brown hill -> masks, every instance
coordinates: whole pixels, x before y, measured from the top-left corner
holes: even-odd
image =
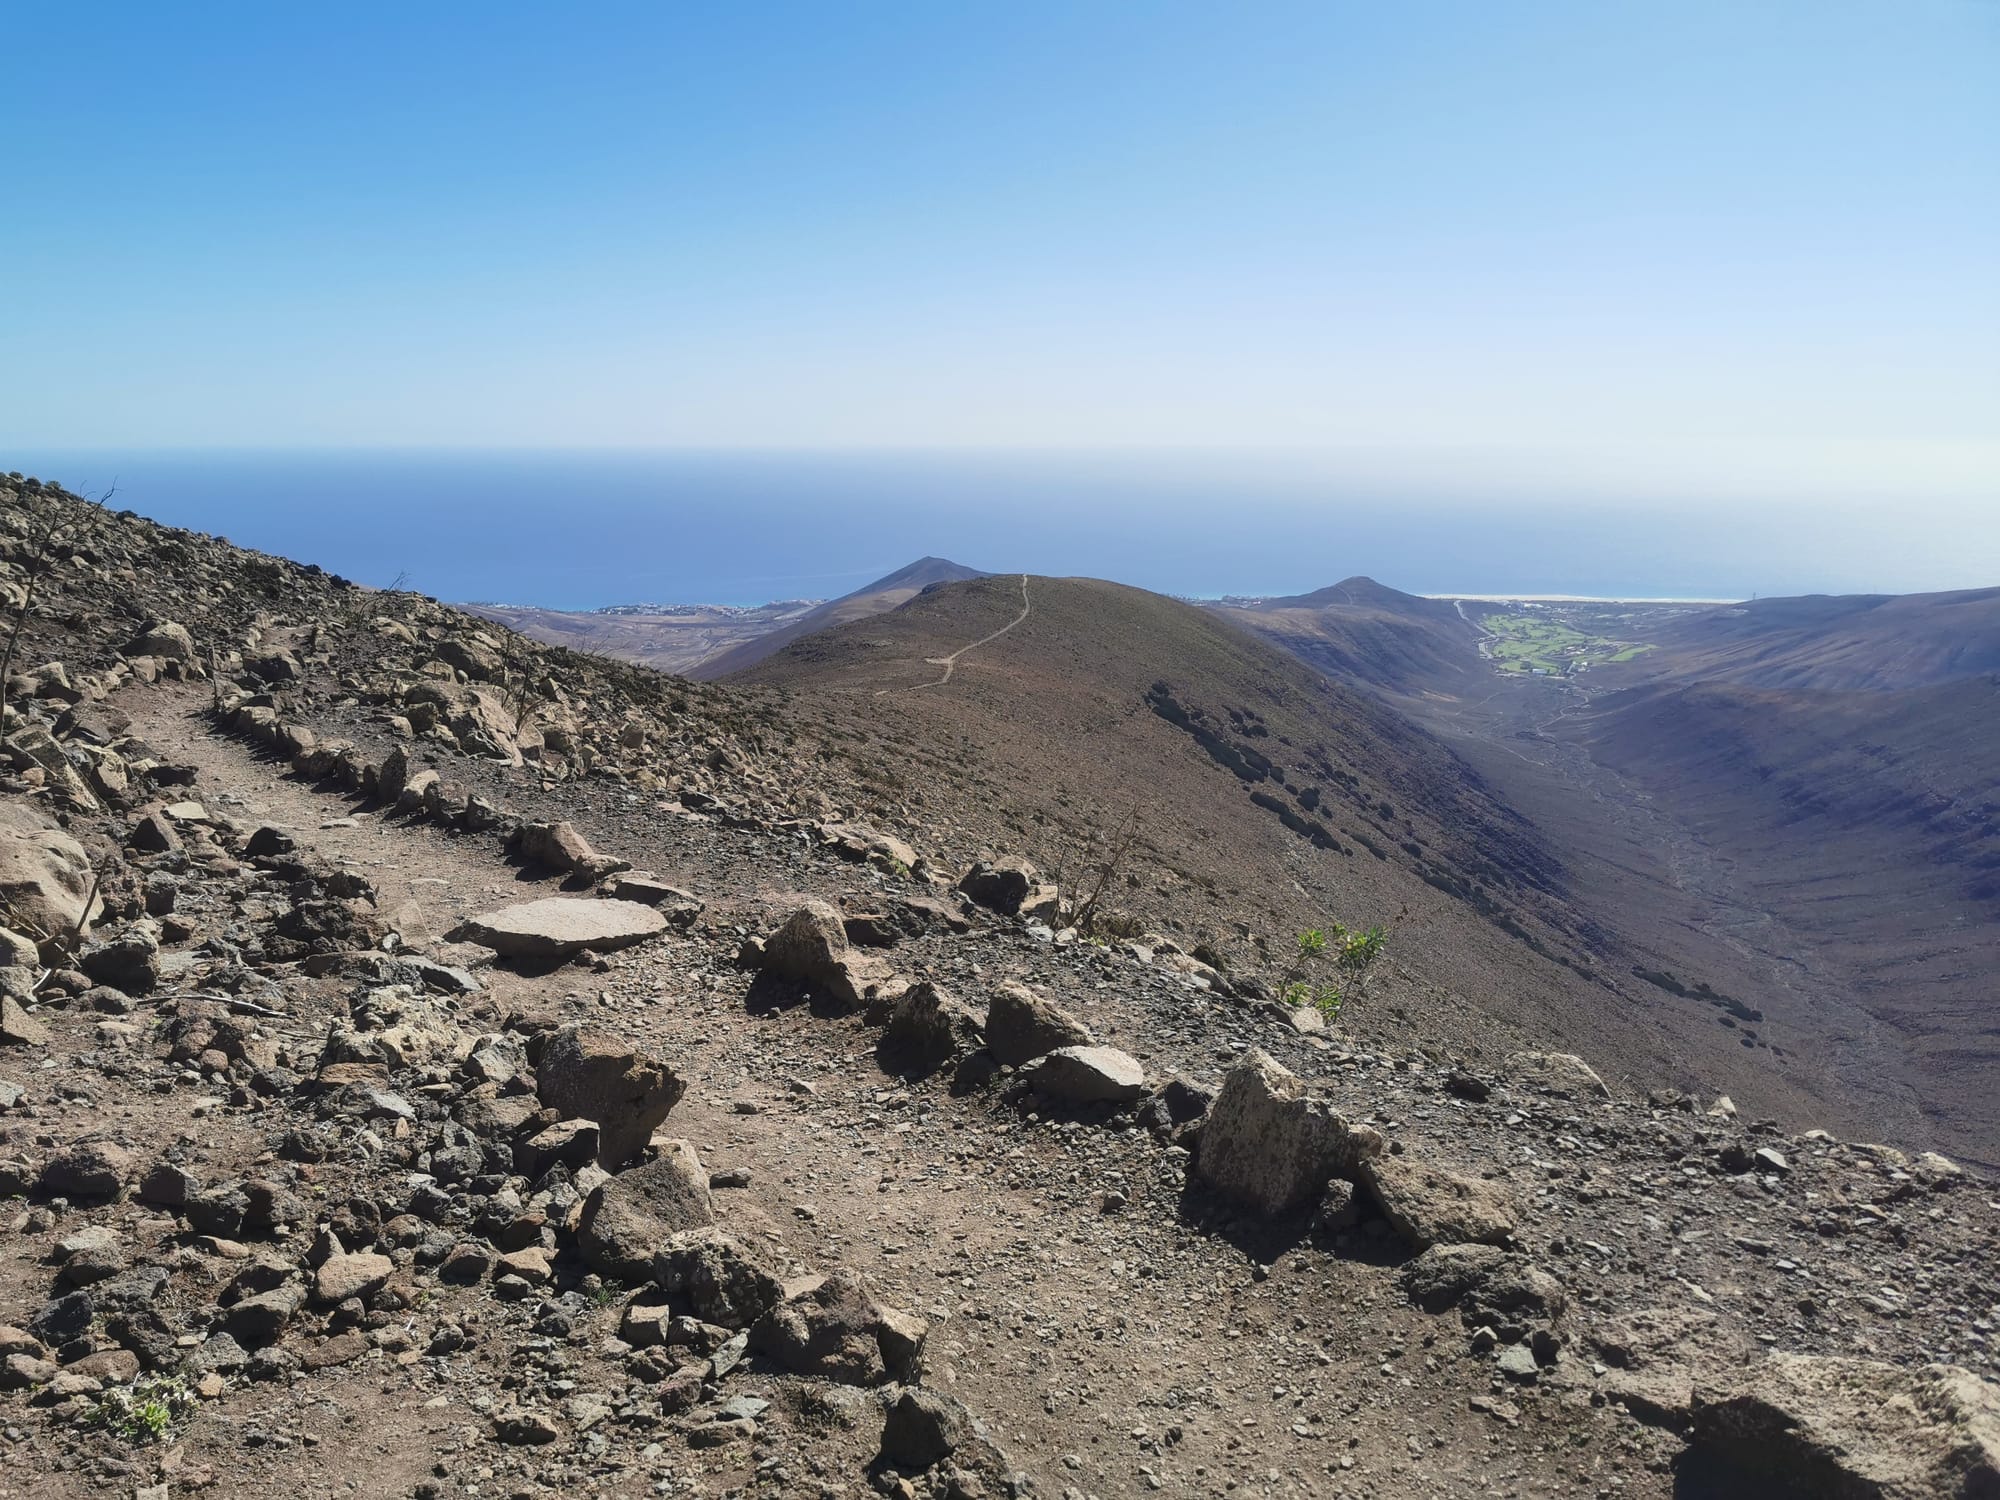
[[[1579,1047],[1645,1077],[1716,1077],[1766,1109],[1798,1108],[1828,1088],[1782,1024],[1748,1048],[1716,1027],[1708,1005],[1671,1001],[1631,975],[1648,954],[1629,947],[1568,873],[1559,852],[1441,740],[1368,692],[1331,678],[1239,628],[1223,614],[1103,581],[1006,576],[936,590],[885,616],[801,639],[731,683],[784,689],[791,713],[829,737],[866,731],[890,748],[875,774],[931,839],[1018,850],[1051,867],[1136,808],[1142,832],[1124,898],[1241,971],[1282,974],[1294,932],[1327,921],[1388,921],[1409,988],[1371,1022],[1468,1048],[1528,1037]]]
[[[714,680],[746,669],[804,635],[892,610],[929,588],[942,584],[986,577],[984,573],[941,558],[926,556],[853,592],[820,605],[803,614],[717,652],[684,670],[702,680]]]
[[[837,599],[779,601],[755,607],[699,605],[622,605],[587,611],[564,611],[517,605],[477,603],[459,607],[546,644],[638,663],[663,671],[708,680],[749,666],[800,635],[889,610],[934,584],[986,576],[945,559],[925,557]]]
[[[1450,602],[1409,595],[1359,576],[1307,594],[1250,601],[1227,601],[1211,606],[1217,613],[1338,678],[1362,682],[1397,695],[1454,694],[1471,689],[1491,677],[1478,653],[1479,628]]]

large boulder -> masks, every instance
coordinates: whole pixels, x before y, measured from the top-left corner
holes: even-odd
[[[962,873],[956,888],[975,904],[1003,915],[1017,915],[1031,892],[1040,885],[1040,875],[1033,865],[1018,856],[1001,856],[978,861]]]
[[[674,1234],[714,1223],[707,1172],[688,1141],[665,1141],[659,1157],[602,1182],[586,1199],[577,1227],[577,1248],[584,1262],[602,1275],[630,1284],[650,1278],[654,1252]]]
[[[97,1141],[77,1144],[58,1154],[45,1165],[40,1178],[40,1189],[44,1194],[76,1199],[98,1200],[116,1197],[137,1173],[137,1160],[130,1151],[115,1142]]]
[[[527,861],[595,881],[630,868],[629,862],[598,853],[568,821],[553,823],[528,823],[520,829],[517,845],[519,853]]]
[[[876,1385],[891,1381],[907,1383],[917,1380],[928,1326],[924,1320],[898,1311],[880,1302],[860,1274],[840,1270],[766,1313],[750,1330],[750,1348],[769,1357],[791,1373],[852,1385]]]
[[[1382,1137],[1368,1126],[1352,1125],[1325,1100],[1309,1093],[1303,1081],[1259,1049],[1252,1049],[1229,1072],[1200,1130],[1195,1172],[1208,1186],[1269,1217],[1306,1207],[1322,1193],[1332,1175],[1348,1175],[1382,1151]]]
[[[880,1449],[882,1459],[897,1469],[919,1472],[930,1468],[976,1440],[977,1426],[967,1409],[952,1396],[928,1389],[912,1387],[903,1390],[886,1413]]]
[[[65,935],[85,924],[87,901],[94,916],[97,906],[91,896],[93,881],[91,862],[80,843],[20,802],[0,803],[0,924],[40,940]]]
[[[747,1328],[785,1299],[782,1279],[725,1232],[712,1226],[683,1231],[669,1237],[655,1252],[652,1263],[652,1277],[678,1310],[725,1328]]]
[[[1516,1213],[1509,1194],[1496,1183],[1468,1177],[1406,1155],[1382,1155],[1360,1164],[1360,1179],[1377,1200],[1388,1220],[1416,1249],[1438,1244],[1505,1243],[1516,1230]]]
[[[470,916],[447,936],[450,940],[475,943],[508,957],[555,960],[571,957],[584,950],[610,951],[638,944],[667,930],[667,920],[659,911],[633,902],[579,898],[550,897]]]
[[[570,1025],[556,1032],[545,1044],[537,1068],[537,1092],[541,1102],[564,1118],[583,1117],[600,1125],[599,1162],[608,1167],[620,1166],[638,1155],[685,1091],[686,1084],[668,1065],[637,1051],[614,1036],[594,1028]]]
[[[1096,1038],[1085,1024],[1056,1003],[1040,996],[1023,984],[1011,981],[1000,984],[990,996],[984,1030],[988,1048],[997,1062],[1009,1066],[1019,1066],[1062,1047],[1095,1045]]]
[[[1498,1070],[1511,1084],[1565,1098],[1608,1098],[1609,1090],[1595,1071],[1580,1058],[1572,1054],[1523,1052],[1509,1055]]]
[[[1141,1099],[1146,1091],[1143,1068],[1135,1059],[1120,1050],[1101,1046],[1075,1046],[1056,1049],[1031,1063],[1023,1073],[1037,1093],[1061,1103],[1075,1105],[1107,1102],[1120,1103]]]
[[[123,648],[123,654],[128,657],[149,656],[173,661],[186,662],[195,659],[196,649],[191,633],[183,626],[175,622],[165,621],[150,624]]]
[[[85,946],[78,957],[77,966],[90,978],[98,983],[135,995],[149,994],[157,987],[160,976],[160,945],[157,927],[149,921],[134,922],[106,940]]]
[[[881,1041],[882,1055],[900,1067],[920,1071],[932,1070],[980,1046],[983,1031],[978,1014],[950,993],[928,981],[918,981],[895,1003]]]
[[[851,948],[840,912],[823,900],[808,897],[764,943],[762,965],[765,974],[800,981],[827,994],[839,1004],[851,1008],[862,1004],[891,977],[890,967],[876,955],[856,952]]]
[[[400,745],[393,748],[384,759],[376,773],[376,793],[381,801],[394,804],[400,796],[413,770],[412,759],[407,749]]]
[[[780,977],[819,982],[849,955],[850,947],[841,915],[829,902],[815,898],[806,898],[764,943],[764,969]]]
[[[1777,1354],[1723,1378],[1715,1389],[1696,1389],[1692,1406],[1691,1459],[1719,1483],[1759,1486],[1764,1494],[1832,1500],[1989,1500],[2000,1493],[2000,1387],[1960,1367],[1940,1365],[1909,1369],[1857,1358]]]

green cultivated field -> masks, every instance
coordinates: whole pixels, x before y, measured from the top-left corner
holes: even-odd
[[[1587,664],[1629,660],[1655,647],[1627,643],[1602,633],[1588,611],[1547,611],[1486,614],[1481,622],[1498,638],[1492,643],[1492,658],[1501,670],[1526,673],[1538,668],[1560,676]]]

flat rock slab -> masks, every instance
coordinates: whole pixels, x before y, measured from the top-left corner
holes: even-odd
[[[451,940],[475,943],[505,956],[554,959],[569,957],[585,949],[608,951],[630,946],[663,933],[669,925],[665,916],[651,907],[628,901],[551,897],[482,913],[467,919],[451,936]]]
[[[1144,1096],[1145,1088],[1143,1069],[1136,1059],[1117,1049],[1100,1046],[1069,1046],[1052,1051],[1029,1066],[1028,1075],[1036,1091],[1067,1103],[1128,1102]]]

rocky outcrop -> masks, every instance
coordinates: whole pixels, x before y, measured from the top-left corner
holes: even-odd
[[[890,968],[882,958],[852,949],[840,913],[827,902],[812,898],[801,903],[773,935],[764,941],[761,964],[765,974],[802,982],[832,998],[838,1004],[849,1009],[861,1005],[892,976]]]
[[[1302,1209],[1317,1199],[1332,1176],[1351,1173],[1382,1151],[1382,1137],[1369,1127],[1352,1125],[1323,1100],[1312,1095],[1301,1079],[1259,1049],[1251,1051],[1230,1070],[1200,1129],[1195,1173],[1210,1187],[1259,1213],[1272,1217]]]
[[[883,1459],[896,1468],[921,1472],[941,1463],[974,1440],[976,1425],[965,1407],[953,1397],[926,1389],[905,1389],[889,1407],[881,1436],[880,1451]]]
[[[521,857],[529,862],[595,882],[630,868],[629,862],[597,852],[567,820],[552,823],[529,823],[522,826],[516,838],[516,846]]]
[[[653,1280],[669,1298],[703,1320],[732,1329],[747,1328],[785,1299],[783,1282],[777,1274],[721,1229],[709,1227],[675,1233],[656,1249],[652,1264]]]
[[[1910,1370],[1870,1360],[1775,1353],[1710,1389],[1697,1389],[1693,1404],[1691,1442],[1696,1463],[1720,1479],[1757,1482],[1767,1494],[1835,1500],[1987,1500],[2000,1493],[2000,1387],[1956,1366],[1932,1365]]]
[[[19,802],[0,802],[0,924],[40,940],[65,935],[85,925],[85,905],[91,894],[92,876],[91,862],[79,842]]]
[[[594,1028],[571,1025],[560,1029],[544,1044],[537,1066],[537,1091],[542,1103],[563,1117],[589,1119],[599,1126],[598,1161],[609,1167],[620,1166],[636,1157],[685,1092],[686,1084],[669,1066]]]
[[[1405,1155],[1380,1155],[1359,1164],[1359,1181],[1367,1187],[1392,1225],[1417,1249],[1439,1244],[1504,1243],[1516,1231],[1517,1215],[1509,1195],[1496,1183],[1472,1178]]]
[[[1040,875],[1033,865],[1018,856],[999,856],[978,861],[965,870],[957,883],[957,889],[974,903],[998,914],[1011,916],[1019,913],[1024,903],[1040,883]]]
[[[843,1271],[827,1276],[768,1312],[750,1329],[750,1347],[793,1373],[855,1385],[878,1385],[888,1381],[907,1383],[917,1380],[928,1327],[924,1320],[885,1306],[859,1274]]]
[[[1036,1093],[1065,1105],[1133,1102],[1146,1094],[1144,1071],[1136,1059],[1117,1049],[1100,1046],[1061,1047],[1040,1057],[1024,1069],[1023,1077]]]
[[[913,984],[894,1005],[880,1044],[883,1057],[897,1067],[923,1073],[978,1049],[983,1039],[980,1016],[955,996],[926,980]]]
[[[651,1275],[653,1255],[661,1244],[678,1233],[714,1223],[707,1173],[690,1143],[680,1140],[663,1142],[660,1157],[619,1174],[598,1186],[586,1200],[577,1227],[577,1249],[585,1263],[600,1274],[627,1283],[644,1281]]]
[[[1086,1025],[1059,1005],[1039,995],[1025,985],[1009,981],[997,986],[990,997],[984,1027],[987,1045],[995,1060],[1005,1066],[1018,1066],[1063,1047],[1094,1045],[1096,1039]]]

